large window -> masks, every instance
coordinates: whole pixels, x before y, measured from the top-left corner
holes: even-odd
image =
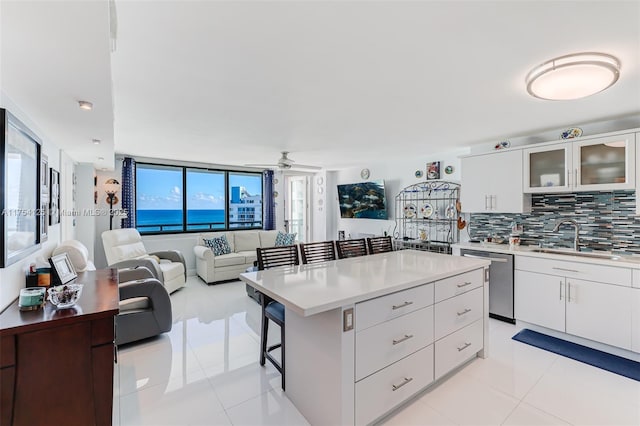
[[[225,172],[213,171],[198,169],[187,169],[186,173],[187,179],[187,230],[225,229],[225,199]]]
[[[247,173],[229,172],[229,192],[230,196],[229,211],[229,228],[251,228],[262,227],[262,175],[258,175],[251,173]]]
[[[262,228],[262,173],[239,172],[139,163],[136,166],[136,228],[142,233],[172,233],[214,230]]]

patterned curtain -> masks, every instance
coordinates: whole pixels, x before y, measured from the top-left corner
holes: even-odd
[[[122,184],[121,188],[122,196],[122,208],[127,211],[127,218],[121,220],[121,228],[134,228],[136,223],[135,216],[136,212],[135,205],[135,160],[129,157],[125,157],[123,162],[122,175]]]
[[[275,202],[273,194],[273,182],[274,174],[273,170],[265,170],[263,173],[263,186],[264,184],[263,193],[263,228],[266,230],[275,230]]]

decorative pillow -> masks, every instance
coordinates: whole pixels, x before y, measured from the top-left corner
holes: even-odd
[[[280,230],[277,235],[275,241],[275,246],[286,246],[295,244],[295,241],[296,233],[289,234],[287,233],[282,233]]]
[[[225,235],[220,236],[222,237],[216,237],[209,239],[204,237],[203,240],[204,244],[212,250],[215,256],[231,253],[231,249]]]

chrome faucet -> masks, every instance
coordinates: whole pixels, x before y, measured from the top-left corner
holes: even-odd
[[[571,219],[562,219],[555,223],[556,224],[552,232],[558,232],[559,229],[561,225],[566,223],[567,224],[573,225],[575,227],[574,244],[574,249],[575,251],[579,251],[579,231],[580,225],[575,220]]]

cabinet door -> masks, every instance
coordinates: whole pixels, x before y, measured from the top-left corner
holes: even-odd
[[[567,333],[626,349],[631,349],[632,299],[634,289],[620,286],[573,279],[567,279],[566,329]]]
[[[573,163],[575,180],[574,185],[576,190],[600,190],[635,189],[635,134],[625,134],[623,135],[573,142]]]
[[[515,279],[514,314],[516,319],[560,331],[565,332],[565,281],[564,277],[542,274],[534,272],[515,270]]]
[[[530,148],[523,150],[523,167],[524,173],[523,180],[524,192],[529,193],[534,193],[545,192],[545,193],[566,191],[570,190],[572,180],[571,171],[571,143],[558,143],[560,144],[547,145],[540,147]]]
[[[632,345],[632,351],[640,353],[640,289],[634,288],[632,291]]]
[[[491,210],[494,212],[505,213],[521,213],[530,211],[530,198],[525,196],[523,189],[523,180],[522,169],[523,159],[521,150],[513,150],[494,155],[494,161],[489,165],[493,179],[490,193],[494,196]]]
[[[461,186],[460,190],[461,206],[463,212],[471,213],[484,212],[489,211],[489,190],[492,179],[490,169],[488,169],[488,164],[491,160],[492,155],[480,155],[482,156],[465,157],[461,159]]]
[[[462,211],[467,213],[482,212],[509,213],[522,213],[530,210],[530,203],[525,200],[522,184],[522,151],[518,149],[505,151],[470,157],[463,157],[461,163],[462,178],[461,187],[461,193]]]

